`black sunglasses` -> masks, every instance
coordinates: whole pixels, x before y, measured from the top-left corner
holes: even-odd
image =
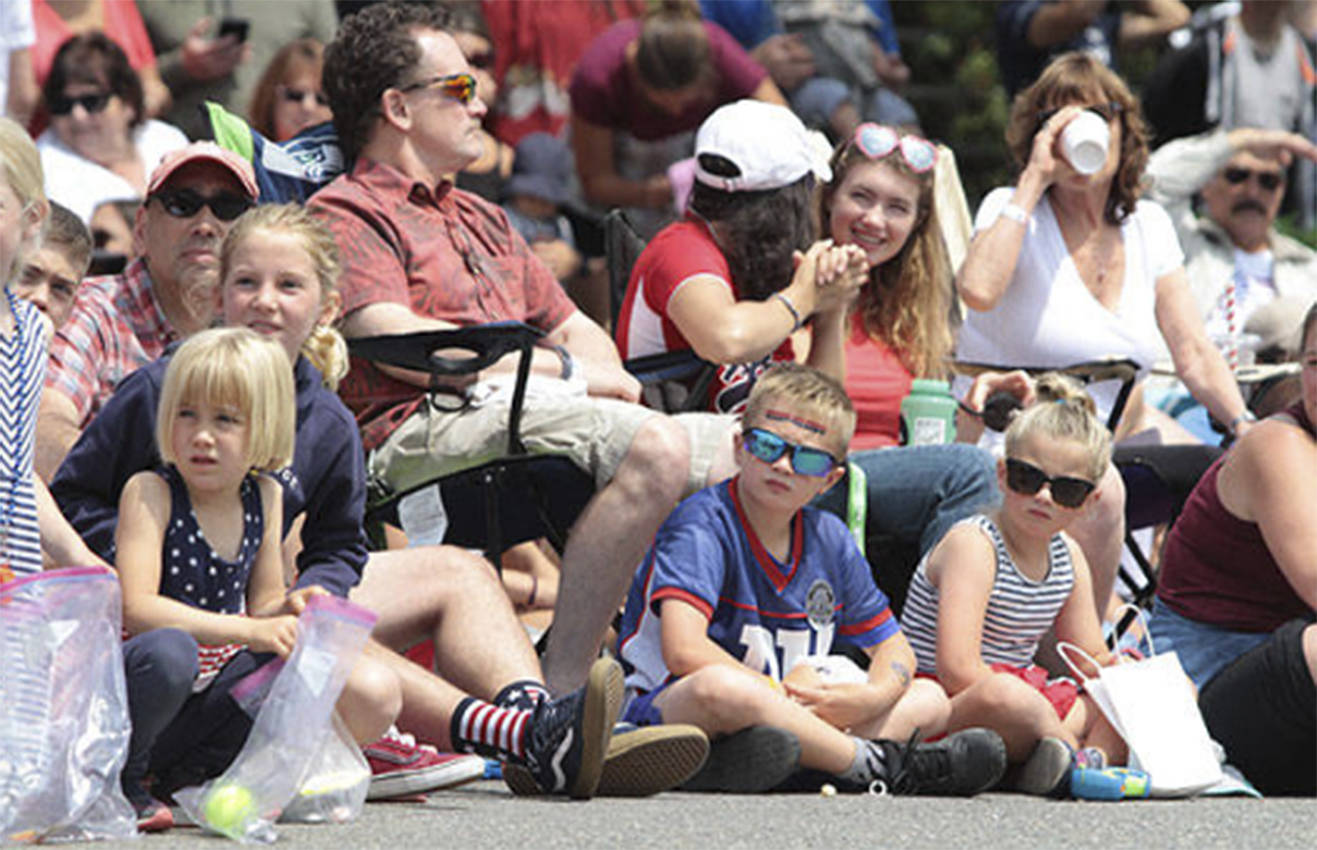
[[[1244,183],[1252,177],[1256,177],[1259,187],[1267,192],[1274,191],[1283,184],[1285,178],[1282,173],[1263,171],[1259,171],[1238,167],[1228,167],[1223,171],[1223,176],[1227,183],[1234,185],[1239,185]]]
[[[1067,508],[1079,508],[1097,486],[1092,482],[1083,479],[1066,476],[1049,477],[1043,470],[1029,463],[1013,458],[1006,458],[1007,484],[1010,489],[1018,494],[1031,496],[1039,492],[1044,484],[1049,486],[1052,499],[1057,505]]]
[[[81,105],[88,114],[95,114],[104,110],[113,94],[109,92],[102,92],[70,97],[61,95],[51,98],[48,104],[48,110],[53,115],[60,116],[68,114],[72,111],[75,105]]]
[[[322,92],[280,85],[278,91],[282,99],[287,102],[299,104],[304,104],[308,97],[313,97],[316,105],[324,108],[329,105],[327,95]]]
[[[152,196],[157,199],[168,214],[177,218],[189,218],[197,214],[203,206],[208,207],[219,220],[227,222],[235,219],[253,206],[253,202],[246,196],[230,192],[220,192],[211,196],[204,195],[193,189],[163,190]]]

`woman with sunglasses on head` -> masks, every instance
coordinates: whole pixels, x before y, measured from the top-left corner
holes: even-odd
[[[285,45],[273,57],[253,91],[249,116],[252,129],[277,142],[287,141],[302,130],[332,120],[332,115],[321,85],[321,71],[323,64],[323,45],[315,39],[303,38]]]
[[[121,48],[102,33],[94,32],[72,37],[59,48],[42,89],[43,102],[52,123],[37,139],[50,199],[71,209],[87,224],[98,206],[105,202],[138,199],[144,195],[148,177],[164,155],[189,143],[181,130],[163,122],[146,119],[141,81]]]
[[[900,622],[916,655],[918,673],[937,678],[951,698],[950,730],[982,725],[1002,735],[1010,764],[1018,767],[1007,775],[1007,788],[1043,796],[1067,792],[1072,767],[1099,768],[1126,761],[1125,745],[1089,696],[1081,695],[1071,679],[1053,680],[1033,662],[1040,640],[1050,629],[1105,664],[1114,662],[1103,642],[1093,598],[1093,583],[1082,549],[1064,532],[1087,502],[1100,499],[1095,484],[1110,463],[1110,439],[1106,428],[1093,416],[1094,404],[1074,382],[1056,375],[1044,375],[1037,383],[1040,402],[1018,416],[1006,431],[1006,455],[996,467],[1003,500],[1000,507],[956,524],[916,569]]]

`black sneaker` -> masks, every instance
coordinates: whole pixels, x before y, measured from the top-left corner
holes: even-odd
[[[752,726],[710,742],[708,759],[702,769],[681,786],[681,790],[695,792],[750,793],[762,793],[773,789],[788,779],[798,768],[801,748],[797,736],[786,730],[769,726]]]
[[[543,792],[568,795],[574,798],[589,798],[596,793],[613,727],[621,708],[624,690],[622,669],[613,659],[600,658],[592,664],[585,687],[561,699],[540,701],[530,721],[531,727],[526,749],[526,766]]]
[[[905,745],[889,740],[877,741],[885,757],[881,776],[874,784],[893,794],[911,794],[953,796],[972,796],[996,785],[1004,774],[1007,764],[1005,744],[997,733],[983,728],[970,728],[954,733],[935,743],[918,743],[918,730]]]
[[[615,725],[608,745],[595,795],[601,797],[633,797],[648,796],[672,789],[691,777],[704,763],[710,747],[707,737],[701,729],[690,725],[670,724],[641,727],[623,721]],[[533,796],[543,793],[527,767],[507,763],[503,769],[503,778],[514,794],[520,796]]]

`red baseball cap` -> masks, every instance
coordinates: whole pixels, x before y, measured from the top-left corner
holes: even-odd
[[[249,162],[239,155],[210,141],[200,141],[166,154],[151,175],[146,194],[148,198],[155,194],[177,170],[186,165],[197,162],[212,162],[226,169],[236,177],[247,195],[254,200],[259,197],[259,190],[253,169]]]

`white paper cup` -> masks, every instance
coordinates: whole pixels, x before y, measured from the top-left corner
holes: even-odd
[[[1102,117],[1091,111],[1084,110],[1067,124],[1061,132],[1061,146],[1063,154],[1077,172],[1084,174],[1093,174],[1100,170],[1106,161],[1110,139],[1110,131],[1107,123]]]

